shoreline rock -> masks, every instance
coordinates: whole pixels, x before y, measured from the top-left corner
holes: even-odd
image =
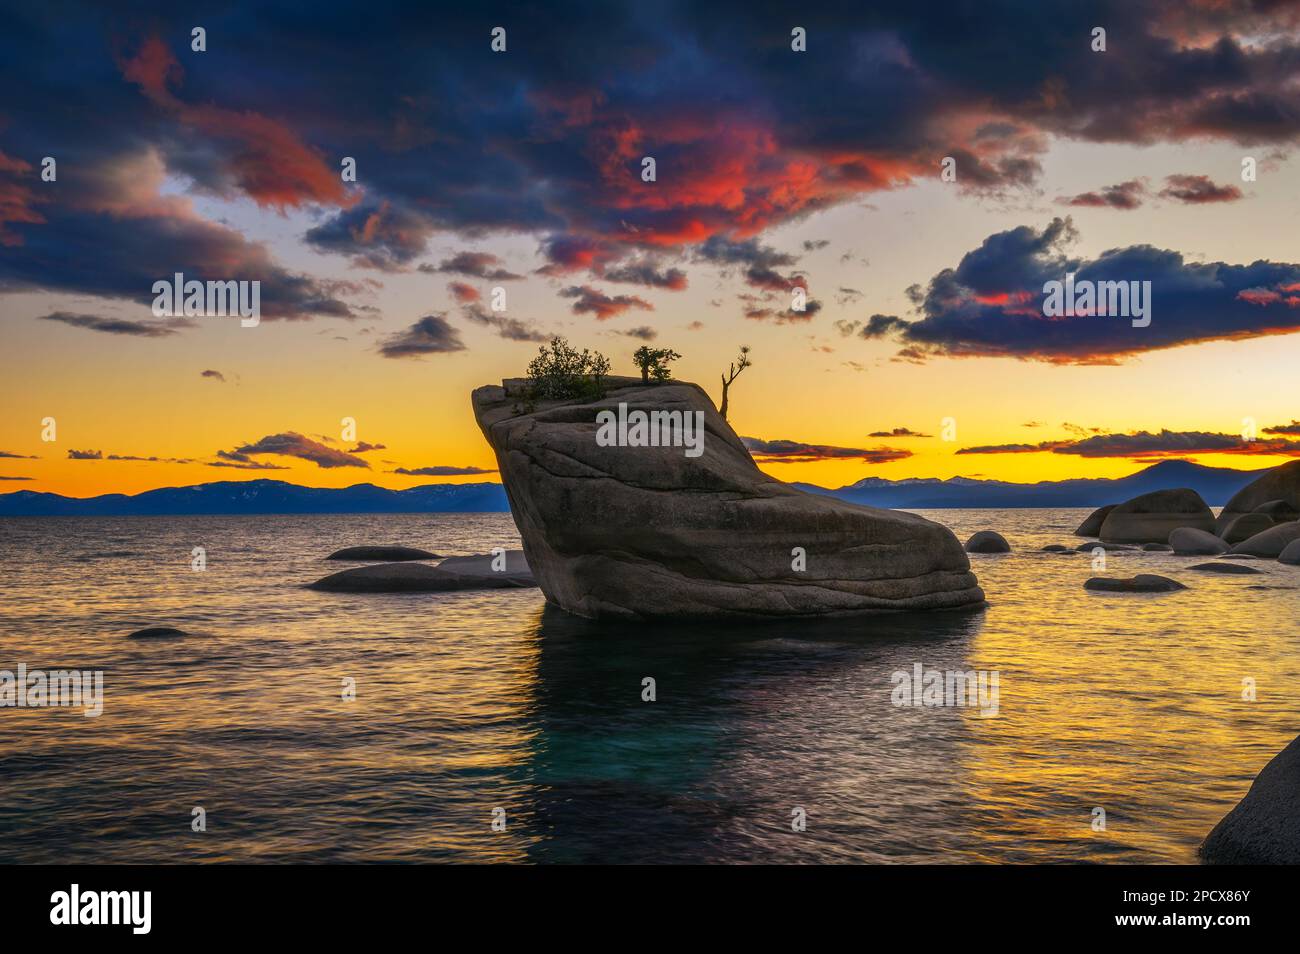
[[[1247,554],[1259,557],[1277,559],[1286,547],[1300,538],[1300,520],[1276,525],[1269,529],[1259,533],[1232,547],[1229,552],[1235,554]]]
[[[1213,513],[1196,491],[1186,488],[1153,491],[1131,499],[1114,507],[1103,522],[1099,536],[1104,542],[1131,543],[1168,543],[1172,532],[1181,528],[1191,528],[1209,532],[1214,530],[1215,520]]]
[[[1263,767],[1240,802],[1213,828],[1200,847],[1199,854],[1206,864],[1300,864],[1300,736]]]
[[[1225,542],[1213,534],[1204,530],[1186,527],[1173,530],[1169,536],[1169,543],[1175,555],[1219,555],[1227,552],[1229,548]]]
[[[510,394],[517,382],[477,388],[471,396],[476,420],[494,452],[527,559],[547,599],[568,612],[588,618],[758,618],[844,616],[908,610],[962,610],[983,607],[986,601],[960,543],[948,528],[908,513],[871,508],[801,491],[759,471],[743,443],[698,385],[675,380],[646,386],[637,378],[613,377],[602,399],[541,402],[532,410],[518,409]],[[620,404],[629,413],[655,414],[660,422],[678,421],[676,444],[597,439],[599,413],[620,416]],[[695,456],[687,456],[683,425],[688,421],[703,434]]]

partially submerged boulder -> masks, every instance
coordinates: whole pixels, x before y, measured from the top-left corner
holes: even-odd
[[[1174,553],[1178,555],[1217,555],[1227,552],[1228,546],[1223,540],[1211,533],[1204,530],[1189,528],[1179,528],[1170,533],[1168,542]]]
[[[1300,540],[1296,540],[1286,545],[1277,558],[1279,563],[1290,565],[1300,565]]]
[[[1050,544],[1040,548],[1041,552],[1060,553],[1067,553],[1074,552],[1071,548],[1058,544]]]
[[[1234,553],[1247,554],[1265,558],[1278,558],[1289,544],[1300,539],[1300,520],[1287,523],[1280,524],[1253,536],[1233,547],[1230,552]]]
[[[1096,537],[1100,535],[1101,528],[1106,518],[1117,505],[1111,504],[1094,510],[1075,530],[1074,534],[1080,536]]]
[[[521,551],[507,551],[500,555],[448,558],[436,566],[418,562],[399,562],[360,567],[338,572],[308,585],[309,589],[331,592],[370,593],[411,592],[437,592],[467,590],[530,587],[537,586]]]
[[[1097,549],[1101,549],[1107,552],[1114,552],[1133,551],[1138,548],[1130,545],[1099,542],[1095,541],[1081,544],[1077,547],[1075,552],[1090,553]]]
[[[394,545],[390,546],[357,546],[341,549],[324,558],[330,560],[357,561],[378,561],[391,562],[440,559],[439,555],[422,549]]]
[[[1188,567],[1189,570],[1230,575],[1246,575],[1259,574],[1263,572],[1251,566],[1240,563],[1210,562],[1195,565]]]
[[[127,635],[127,639],[147,640],[184,638],[188,633],[177,628],[165,626],[143,628]]]
[[[966,541],[965,550],[969,553],[1007,553],[1011,551],[1010,545],[1002,535],[993,530],[983,530],[975,533]]]
[[[1232,518],[1227,524],[1223,525],[1219,535],[1226,544],[1235,544],[1243,541],[1274,526],[1276,522],[1269,514],[1253,512]]]
[[[1103,541],[1126,543],[1167,542],[1172,531],[1186,527],[1212,532],[1215,522],[1214,515],[1199,494],[1190,488],[1156,491],[1138,496],[1113,508],[1102,523],[1100,536]]]
[[[1157,543],[1146,543],[1141,546],[1140,550],[1147,552],[1170,552],[1174,549],[1169,544]]]
[[[1153,574],[1139,574],[1130,578],[1093,577],[1087,580],[1083,587],[1088,590],[1107,592],[1124,592],[1149,593],[1170,592],[1187,589],[1185,585],[1166,577]]]
[[[1209,864],[1300,864],[1300,738],[1297,738],[1264,766],[1241,801],[1215,826],[1200,847],[1201,859]]]
[[[984,597],[960,543],[949,529],[915,515],[855,505],[826,496],[805,493],[759,471],[740,439],[698,385],[675,381],[647,385],[634,378],[609,378],[604,398],[541,402],[529,409],[516,381],[476,389],[472,399],[476,419],[494,452],[527,559],[548,600],[573,614],[591,618],[842,616],[886,611],[963,609],[984,606]]]
[[[1217,529],[1222,530],[1236,517],[1267,505],[1276,508],[1289,508],[1300,515],[1300,460],[1295,460],[1270,470],[1235,494],[1222,509],[1217,522]],[[1284,511],[1276,514],[1285,518],[1288,514]]]

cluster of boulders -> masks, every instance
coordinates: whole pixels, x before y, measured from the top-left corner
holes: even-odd
[[[1197,492],[1185,488],[1155,491],[1116,505],[1099,508],[1087,517],[1075,531],[1076,535],[1098,537],[1101,544],[1141,544],[1144,548],[1166,546],[1176,555],[1229,555],[1273,559],[1289,565],[1300,565],[1300,460],[1273,469],[1237,493],[1216,517]]]

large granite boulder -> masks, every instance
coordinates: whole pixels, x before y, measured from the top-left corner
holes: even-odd
[[[1300,460],[1295,460],[1270,470],[1235,494],[1224,507],[1218,518],[1217,532],[1227,526],[1235,517],[1252,512],[1268,504],[1276,517],[1286,518],[1289,511],[1300,511]]]
[[[1269,514],[1253,512],[1231,518],[1226,524],[1220,524],[1220,536],[1226,544],[1234,544],[1242,542],[1257,534],[1274,526],[1276,522]]]
[[[1300,565],[1300,540],[1295,540],[1290,543],[1282,550],[1277,559],[1279,563],[1290,565]]]
[[[1241,801],[1216,825],[1199,848],[1202,860],[1210,864],[1300,864],[1300,738],[1297,738],[1264,766]]]
[[[1300,538],[1300,520],[1277,525],[1255,535],[1232,547],[1230,552],[1234,554],[1247,554],[1259,557],[1276,559],[1290,543]]]
[[[1227,552],[1228,546],[1224,541],[1212,533],[1202,530],[1187,528],[1178,528],[1170,533],[1168,541],[1175,555],[1217,555]]]
[[[1172,531],[1184,527],[1213,531],[1215,524],[1214,515],[1199,494],[1191,489],[1182,488],[1156,491],[1138,496],[1113,508],[1102,523],[1100,536],[1103,541],[1124,543],[1167,542]]]
[[[943,526],[907,513],[870,508],[800,491],[762,473],[701,387],[680,381],[646,385],[634,378],[610,378],[602,399],[541,402],[531,407],[522,398],[522,381],[475,389],[472,399],[476,419],[494,452],[527,559],[547,599],[569,612],[589,618],[845,616],[886,611],[959,609],[984,606],[984,597],[958,539]],[[661,428],[642,428],[635,412],[653,412]],[[635,447],[652,432],[669,439]],[[625,428],[611,426],[602,412],[622,418]],[[674,414],[680,428],[669,430]]]
[[[1265,514],[1273,518],[1275,522],[1289,522],[1300,518],[1300,509],[1286,500],[1270,500],[1254,508],[1251,513],[1260,514]]]
[[[1074,534],[1079,536],[1096,537],[1100,535],[1101,528],[1106,518],[1116,505],[1112,504],[1094,510],[1075,530]]]

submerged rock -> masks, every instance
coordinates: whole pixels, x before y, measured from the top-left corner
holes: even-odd
[[[1251,537],[1233,547],[1230,552],[1245,554],[1268,558],[1278,558],[1289,544],[1300,539],[1300,521],[1294,521],[1275,526]]]
[[[1263,572],[1251,566],[1239,563],[1211,562],[1191,566],[1187,569],[1203,572],[1225,574],[1246,575],[1259,574]]]
[[[160,626],[145,628],[131,633],[125,638],[132,639],[169,639],[186,637],[187,633],[179,629],[171,627]]]
[[[1130,545],[1098,542],[1083,543],[1076,547],[1076,552],[1089,553],[1096,549],[1101,549],[1107,552],[1114,552],[1133,551],[1137,549]]]
[[[492,570],[493,555],[449,558],[436,566],[415,562],[391,563],[355,568],[338,572],[308,585],[309,589],[331,592],[368,593],[403,592],[439,592],[465,590],[530,587],[537,586],[520,551],[508,551],[504,570]]]
[[[1118,505],[1107,515],[1101,527],[1100,536],[1103,541],[1127,543],[1168,542],[1171,532],[1180,528],[1192,528],[1207,531],[1214,530],[1215,520],[1213,513],[1196,491],[1185,488],[1156,491],[1141,495]]]
[[[1087,580],[1083,587],[1088,590],[1110,592],[1169,592],[1187,589],[1185,585],[1166,577],[1153,574],[1139,574],[1130,578],[1118,578],[1094,577]]]
[[[1200,847],[1201,859],[1210,864],[1300,864],[1300,738],[1297,738],[1264,766],[1241,801],[1215,826]]]
[[[1286,545],[1277,558],[1279,563],[1290,565],[1300,565],[1300,540],[1296,540]]]
[[[519,382],[479,388],[472,394],[475,417],[493,450],[529,564],[548,600],[573,614],[590,618],[842,616],[885,611],[958,609],[983,606],[985,600],[960,543],[949,529],[915,515],[866,507],[800,491],[759,471],[740,439],[698,385],[676,381],[647,385],[634,378],[609,378],[604,399],[539,402],[532,410],[516,406]],[[618,430],[607,418],[656,415],[649,430],[645,422]],[[645,441],[651,431],[668,440]]]
[[[992,530],[983,530],[975,533],[966,541],[965,550],[970,553],[1007,553],[1011,551],[1010,545],[1002,535]]]
[[[1140,549],[1147,552],[1172,552],[1173,548],[1169,544],[1155,543],[1148,543],[1142,545]]]
[[[1228,550],[1228,545],[1218,537],[1211,533],[1204,530],[1189,528],[1177,528],[1169,536],[1169,544],[1176,555],[1216,555],[1224,553]]]
[[[1052,544],[1041,547],[1041,552],[1062,553],[1067,553],[1074,552],[1071,548],[1058,544]]]
[[[356,546],[338,550],[326,557],[327,560],[366,561],[379,561],[390,562],[439,559],[439,555],[422,549],[400,546]]]
[[[1275,511],[1280,507],[1287,507],[1300,514],[1300,459],[1273,468],[1234,495],[1224,507],[1219,516],[1216,526],[1220,531],[1236,517],[1265,506],[1271,506]],[[1276,515],[1285,517],[1287,513],[1283,512]]]
[[[1074,535],[1096,537],[1100,535],[1101,528],[1107,516],[1118,505],[1112,504],[1099,508],[1089,515],[1074,531]]]

